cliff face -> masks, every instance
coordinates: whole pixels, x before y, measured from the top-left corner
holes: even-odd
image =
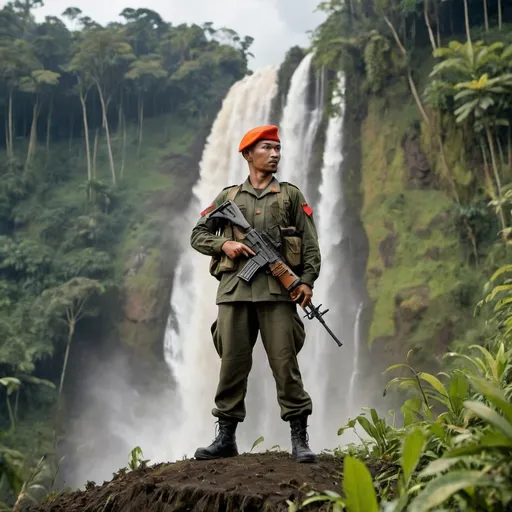
[[[398,362],[409,350],[414,349],[416,360],[429,361],[432,356],[443,352],[449,343],[469,326],[473,307],[464,300],[475,277],[475,271],[467,264],[468,252],[457,226],[453,199],[442,177],[439,151],[432,142],[439,125],[432,123],[430,127],[420,122],[417,107],[406,93],[394,96],[392,100],[373,97],[368,99],[366,116],[361,124],[361,186],[363,197],[361,216],[369,245],[366,279],[367,289],[373,303],[373,315],[369,332],[369,343],[378,354],[389,356],[389,361]],[[443,131],[448,167],[458,187],[468,193],[469,179],[460,132],[444,125]]]

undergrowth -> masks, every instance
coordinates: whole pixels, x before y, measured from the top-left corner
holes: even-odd
[[[408,395],[401,408],[401,418],[391,411],[390,418],[380,417],[374,409],[367,409],[340,429],[338,435],[353,429],[360,438],[361,445],[352,444],[335,449],[335,455],[342,457],[344,466],[341,492],[327,491],[323,493],[312,492],[302,503],[289,502],[289,511],[293,512],[309,504],[327,502],[333,511],[362,512],[425,512],[430,510],[485,511],[509,511],[512,503],[512,265],[505,265],[496,271],[487,285],[487,294],[477,307],[477,311],[485,310],[488,315],[486,322],[492,333],[484,345],[470,345],[459,351],[444,354],[447,370],[436,375],[417,371],[407,364],[394,364],[385,372],[402,371],[401,375],[390,380],[384,392],[395,386]],[[373,479],[365,465],[378,459],[382,468]]]

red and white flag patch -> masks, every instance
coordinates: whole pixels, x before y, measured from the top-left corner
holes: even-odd
[[[311,216],[313,213],[313,209],[305,202],[301,204],[303,211],[307,214],[305,215]]]
[[[203,217],[215,209],[215,205],[213,204],[212,204],[204,210],[202,211],[200,215]]]

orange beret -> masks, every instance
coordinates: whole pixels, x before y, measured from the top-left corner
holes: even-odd
[[[272,140],[280,142],[278,134],[278,127],[274,125],[264,125],[252,129],[245,134],[240,143],[239,148],[239,152],[241,152],[245,149],[251,146],[260,140]]]

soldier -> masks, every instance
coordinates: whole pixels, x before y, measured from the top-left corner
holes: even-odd
[[[313,285],[319,274],[321,259],[312,210],[297,187],[289,183],[278,181],[275,177],[281,155],[281,146],[277,126],[269,125],[252,129],[242,138],[239,149],[249,166],[249,176],[242,185],[224,188],[208,208],[204,210],[191,235],[191,246],[201,253],[212,257],[210,271],[220,282],[217,294],[218,316],[211,328],[214,344],[221,361],[220,376],[212,414],[218,418],[218,435],[210,446],[196,449],[195,458],[205,460],[238,455],[235,434],[238,423],[244,420],[248,376],[252,365],[252,354],[259,330],[275,380],[282,419],[291,423],[292,455],[300,462],[314,462],[317,458],[308,446],[307,419],[312,412],[311,398],[304,389],[298,364],[297,356],[305,341],[304,325],[297,312],[297,302],[303,308],[311,301]],[[285,259],[301,280],[301,284],[290,293],[268,272],[260,271],[249,284],[236,277],[238,271],[255,252],[237,240],[232,226],[217,219],[208,219],[207,214],[228,199],[234,200],[251,226],[260,230],[266,230],[281,240]]]

